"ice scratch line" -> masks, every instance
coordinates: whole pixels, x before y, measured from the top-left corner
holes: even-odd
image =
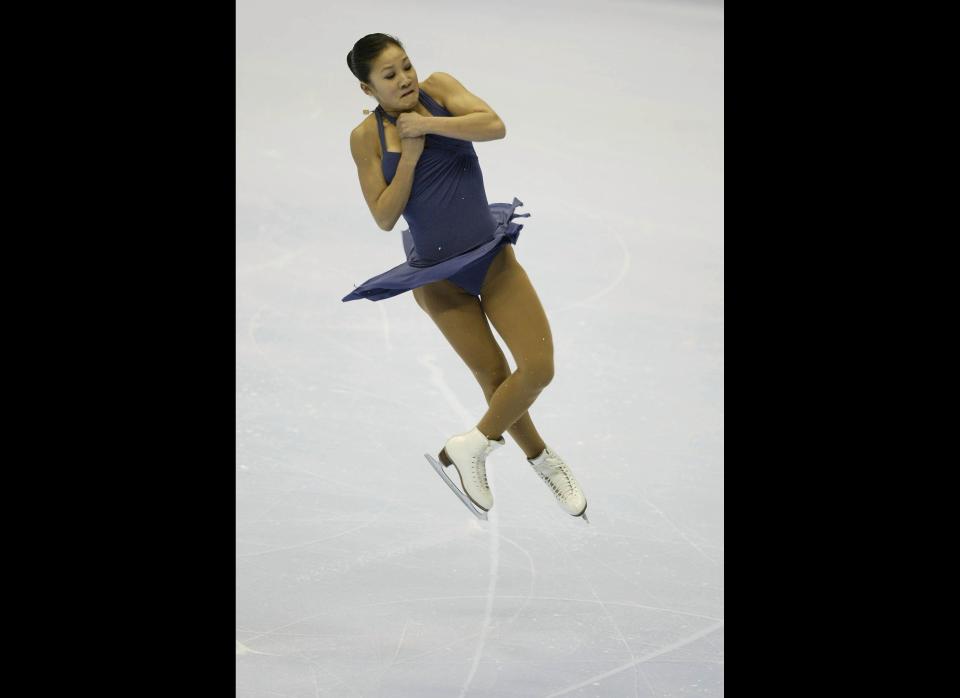
[[[678,649],[712,633],[725,624],[721,621],[678,641],[657,650],[644,655],[637,659],[606,672],[596,675],[576,684],[572,685],[554,693],[550,694],[544,698],[554,698],[607,678],[632,667]]]
[[[504,625],[508,625],[512,623],[529,603],[532,597],[532,592],[534,587],[537,574],[535,564],[532,557],[528,551],[510,538],[502,535],[498,532],[498,536],[508,543],[512,545],[522,552],[526,557],[529,563],[530,575],[530,581],[527,596],[514,614]]]
[[[462,404],[443,378],[442,370],[435,365],[435,357],[432,353],[424,354],[419,357],[419,363],[426,368],[429,373],[429,382],[440,392],[444,399],[457,414],[460,420],[465,424],[473,423],[473,418],[470,413]]]
[[[574,302],[567,307],[574,307],[587,305],[603,296],[607,295],[617,286],[622,282],[629,272],[631,265],[631,255],[628,247],[619,233],[611,229],[610,231],[616,239],[623,251],[623,260],[619,271],[616,277],[608,284],[592,295]]]
[[[324,474],[318,474],[289,462],[284,462],[280,464],[291,470],[316,479],[323,483],[325,486],[334,485],[340,488],[356,492],[367,498],[378,501],[384,501],[399,506],[405,507],[416,512],[422,512],[422,507],[415,506],[406,501],[387,497],[375,491],[371,491],[368,486],[344,481],[332,478]]]
[[[527,550],[507,537],[501,535],[502,540],[513,545],[528,558],[530,569],[530,584],[527,595],[510,618],[496,626],[499,628],[512,624],[529,603],[532,597],[532,591],[536,577],[536,567],[531,556]],[[462,643],[464,644],[480,636],[480,632],[463,637],[451,643],[447,643],[439,647],[406,657],[404,660],[394,660],[388,669],[399,663],[412,662],[441,651],[453,648]]]
[[[304,663],[310,668],[314,680],[315,694],[315,698],[320,695],[318,672],[319,671],[330,677],[353,695],[358,695],[363,698],[352,685],[343,680],[340,676],[334,673],[328,668],[320,665],[307,656],[306,652],[298,651],[286,656]]]
[[[621,642],[630,656],[632,661],[636,662],[637,658],[618,625],[606,605],[596,592],[596,590],[592,582],[583,571],[582,567],[579,560],[575,558],[574,565],[577,572],[581,578],[589,587],[592,595],[601,608],[618,635]],[[657,695],[655,691],[647,678],[638,665],[634,678],[634,695],[639,698],[639,680],[641,675],[653,695]],[[548,528],[549,533],[561,550],[563,545],[554,532],[552,528]]]
[[[463,698],[466,694],[478,668],[487,637],[490,633],[494,599],[499,571],[499,545],[498,516],[496,512],[492,510],[488,514],[488,522],[490,526],[490,547],[489,551],[490,569],[484,616],[481,626],[481,635],[476,648],[470,670],[462,686],[459,698]],[[494,479],[488,473],[488,480],[493,490]]]
[[[603,223],[605,230],[613,236],[621,248],[623,253],[621,265],[616,277],[609,283],[593,294],[558,308],[553,312],[559,312],[587,305],[611,292],[620,284],[630,271],[632,258],[628,247],[624,239],[616,229],[608,226],[608,216],[598,217],[590,212],[564,202],[564,206],[574,212],[578,217],[591,219]],[[631,225],[637,225],[633,221]]]
[[[341,537],[353,532],[370,526],[378,522],[382,517],[386,504],[376,515],[374,518],[358,526],[347,529],[339,533],[321,538],[301,543],[279,547],[269,549],[250,553],[237,554],[235,558],[249,558],[272,554],[279,552],[286,552],[311,546],[326,541]]]
[[[719,564],[717,560],[706,554],[698,545],[693,542],[679,526],[675,523],[658,507],[647,498],[641,494],[640,498],[652,508],[678,532],[681,537],[685,541],[706,559],[715,565]]]
[[[409,620],[407,620],[403,628],[397,647],[393,656],[391,660],[391,666],[396,663],[397,657],[402,646],[404,641],[406,632],[409,625]]]
[[[434,603],[438,601],[474,599],[486,598],[485,596],[473,595],[451,595],[408,598],[362,604],[346,607],[342,606],[309,615],[264,631],[249,629],[236,629],[243,632],[259,633],[245,640],[249,643],[277,633],[285,629],[322,616],[349,611],[406,603]],[[609,605],[644,609],[707,620],[714,620],[722,625],[723,619],[712,616],[636,603],[612,601],[604,602]],[[597,600],[567,597],[545,596],[498,595],[500,599],[529,599],[539,601],[544,600],[596,604]],[[424,549],[452,541],[456,536],[426,545],[405,545],[404,552],[414,549]],[[381,561],[393,553],[379,555],[363,564]],[[352,569],[361,565],[355,564],[344,571]]]
[[[499,515],[494,508],[487,515],[488,533],[490,542],[489,553],[489,580],[484,615],[481,625],[480,638],[477,644],[469,672],[460,690],[459,698],[465,696],[476,673],[491,626],[494,600],[499,572]],[[429,371],[430,382],[441,394],[450,407],[461,419],[464,424],[473,424],[473,418],[444,379],[442,371],[434,362],[433,354],[421,355],[419,362]],[[491,489],[495,491],[495,480],[488,470],[487,476]]]

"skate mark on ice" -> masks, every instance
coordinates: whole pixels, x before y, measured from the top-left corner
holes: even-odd
[[[247,324],[247,334],[252,348],[259,357],[271,375],[277,378],[283,383],[298,392],[303,390],[302,381],[298,381],[277,365],[267,354],[264,347],[257,341],[256,333],[262,326],[260,321],[265,309],[270,309],[270,304],[260,302],[258,309],[250,317]],[[345,344],[343,346],[348,349],[353,349]]]
[[[625,670],[681,648],[714,632],[725,625],[722,620],[689,636],[668,645],[662,648],[643,655],[636,660],[612,669],[608,671],[588,678],[582,681],[550,694],[544,698],[554,698],[607,678]]]
[[[597,556],[591,556],[592,563],[605,567],[612,574],[622,580],[627,584],[639,590],[647,596],[661,608],[666,608],[667,602],[645,586],[643,582],[628,577],[608,563]]]
[[[282,466],[292,471],[303,474],[320,481],[325,485],[335,485],[346,490],[350,490],[372,500],[387,502],[391,504],[407,508],[419,513],[422,513],[422,508],[412,505],[405,501],[388,497],[376,491],[371,491],[369,487],[332,478],[325,474],[321,475],[314,472],[288,462],[282,462]]]
[[[624,646],[632,661],[636,666],[634,686],[634,698],[639,698],[639,680],[641,676],[653,695],[658,695],[642,670],[632,649],[608,608],[596,592],[594,585],[584,572],[578,558],[574,556],[574,565],[579,575],[589,588],[592,595],[615,630],[620,641]],[[559,548],[563,549],[562,541],[559,540],[552,527],[547,529]]]
[[[364,698],[363,694],[358,692],[353,686],[338,675],[333,673],[327,666],[322,666],[305,657],[315,671],[318,670],[331,677],[340,685],[344,687],[348,691],[350,695],[354,695],[360,698]],[[321,697],[319,686],[316,686],[316,698],[320,698]]]
[[[463,683],[458,698],[463,698],[467,693],[478,668],[491,627],[494,600],[499,574],[499,517],[496,511],[492,510],[487,513],[489,528],[488,535],[490,539],[489,558],[490,567],[488,588],[485,600],[484,616],[481,625],[480,636],[473,657],[469,672]],[[492,490],[494,481],[488,473],[488,478]]]
[[[248,553],[240,554],[236,555],[237,558],[248,558],[305,548],[326,541],[341,537],[350,533],[370,526],[381,520],[386,506],[383,506],[372,519],[358,526],[353,527],[336,534],[305,542]]]
[[[277,509],[288,505],[290,495],[296,495],[311,484],[306,483],[293,490],[286,490],[277,492],[276,498],[270,500],[265,508],[249,520],[241,522],[238,526],[245,528],[252,527],[267,520],[267,517]]]
[[[394,665],[415,661],[442,651],[448,651],[461,645],[480,637],[482,630],[462,637],[452,642],[445,642],[436,648],[408,656],[401,660],[397,660],[395,653],[393,662],[383,671],[381,679]],[[532,557],[527,550],[512,540],[501,535],[504,541],[514,546],[524,554],[528,560],[530,573],[530,584],[527,595],[523,597],[523,601],[509,618],[495,627],[499,628],[511,625],[525,608],[529,605],[536,578],[536,567]],[[498,598],[511,598],[513,597],[498,596]]]
[[[532,591],[534,587],[537,574],[535,564],[532,557],[527,550],[511,539],[499,533],[500,538],[520,550],[527,559],[529,564],[530,578],[528,592],[523,602],[510,619],[501,625],[506,626],[511,625],[523,610],[528,606],[532,596]],[[498,598],[508,598],[505,595]]]
[[[635,536],[627,534],[612,533],[604,531],[601,535],[611,538],[620,538],[644,542],[655,542],[670,546],[680,546],[690,544],[686,541],[669,540],[655,535],[652,532],[644,536]],[[699,542],[700,547],[724,552],[724,546],[717,545],[709,543]],[[630,520],[637,525],[635,518]]]
[[[405,623],[397,646],[389,666],[386,668],[388,669],[396,663],[399,652],[403,644],[409,623],[409,618]]]
[[[317,698],[321,695],[320,690],[318,672],[321,672],[326,676],[332,679],[341,686],[351,695],[359,696],[359,698],[363,698],[362,694],[358,692],[354,686],[348,683],[340,676],[332,671],[326,666],[321,665],[301,651],[297,651],[292,655],[287,655],[303,662],[310,667],[314,684],[315,696]]]
[[[272,635],[300,635],[292,633],[282,633],[281,631],[313,619],[332,614],[391,605],[409,603],[425,603],[429,604],[439,601],[484,599],[487,595],[452,595],[409,598],[375,602],[351,606],[344,606],[315,613],[264,631],[255,630],[250,628],[237,628],[237,632],[256,633],[244,641],[248,644]],[[712,621],[717,621],[717,627],[723,626],[723,619],[702,614],[629,602],[606,601],[606,605],[642,609]],[[536,601],[559,601],[571,603],[598,604],[595,599],[534,595],[511,595],[497,595],[501,599],[516,599]],[[393,553],[388,553],[362,563],[378,562],[393,555]],[[422,547],[426,548],[450,541],[448,540]],[[353,565],[350,569],[360,565]]]
[[[606,211],[603,217],[599,217],[594,214],[579,207],[571,206],[568,201],[561,204],[574,212],[578,218],[591,219],[599,224],[602,229],[611,234],[619,245],[622,251],[620,268],[613,280],[599,290],[589,296],[576,300],[553,311],[558,312],[589,305],[600,298],[607,295],[620,285],[631,269],[631,256],[630,251],[623,237],[614,226],[610,226]],[[629,224],[635,226],[635,221]]]
[[[699,553],[703,557],[713,564],[718,565],[718,561],[705,553],[701,547],[692,541],[682,529],[657,506],[641,493],[640,498],[677,531],[681,538],[685,541]]]
[[[450,407],[459,421],[465,424],[470,424],[474,419],[444,379],[442,370],[435,363],[435,355],[430,353],[420,355],[418,362],[427,370],[429,377],[429,382],[440,394]]]
[[[640,590],[662,606],[666,602],[648,589],[642,584],[624,575],[611,565],[606,562],[599,556],[590,555],[591,564],[601,566],[607,569],[610,573],[624,581],[627,584]]]
[[[487,512],[488,534],[490,542],[489,553],[490,568],[484,615],[481,623],[480,638],[474,653],[470,669],[461,688],[458,698],[465,696],[476,673],[491,626],[494,600],[499,573],[499,516],[495,509]],[[464,424],[470,424],[474,421],[469,412],[446,382],[441,369],[436,365],[432,354],[420,355],[419,362],[428,370],[430,383],[438,390],[452,410]],[[495,490],[495,480],[488,469],[487,477],[491,490]]]

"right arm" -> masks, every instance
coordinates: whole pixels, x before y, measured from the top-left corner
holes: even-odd
[[[381,165],[381,159],[377,154],[374,143],[364,136],[361,129],[357,128],[351,132],[350,142],[351,152],[357,167],[362,192],[372,215],[380,228],[387,231],[392,230],[406,205],[412,188],[415,167],[423,148],[409,147],[405,141],[422,140],[423,136],[418,139],[402,139],[403,148],[394,177],[389,185],[384,180]]]

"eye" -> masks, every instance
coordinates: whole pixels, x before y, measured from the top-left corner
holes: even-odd
[[[396,76],[393,74],[392,74],[388,76],[385,76],[385,79],[391,79]],[[404,69],[409,70],[412,68],[412,65],[409,65]]]

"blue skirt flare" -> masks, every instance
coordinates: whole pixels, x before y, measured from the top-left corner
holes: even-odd
[[[434,263],[424,263],[418,255],[409,228],[402,231],[404,249],[407,261],[364,282],[343,298],[343,302],[365,298],[372,301],[383,300],[420,286],[443,279],[448,279],[474,295],[478,295],[488,268],[502,245],[516,243],[523,225],[512,221],[518,217],[530,217],[529,213],[517,214],[514,209],[524,204],[515,196],[512,203],[490,203],[489,209],[497,225],[490,239],[453,257]]]

